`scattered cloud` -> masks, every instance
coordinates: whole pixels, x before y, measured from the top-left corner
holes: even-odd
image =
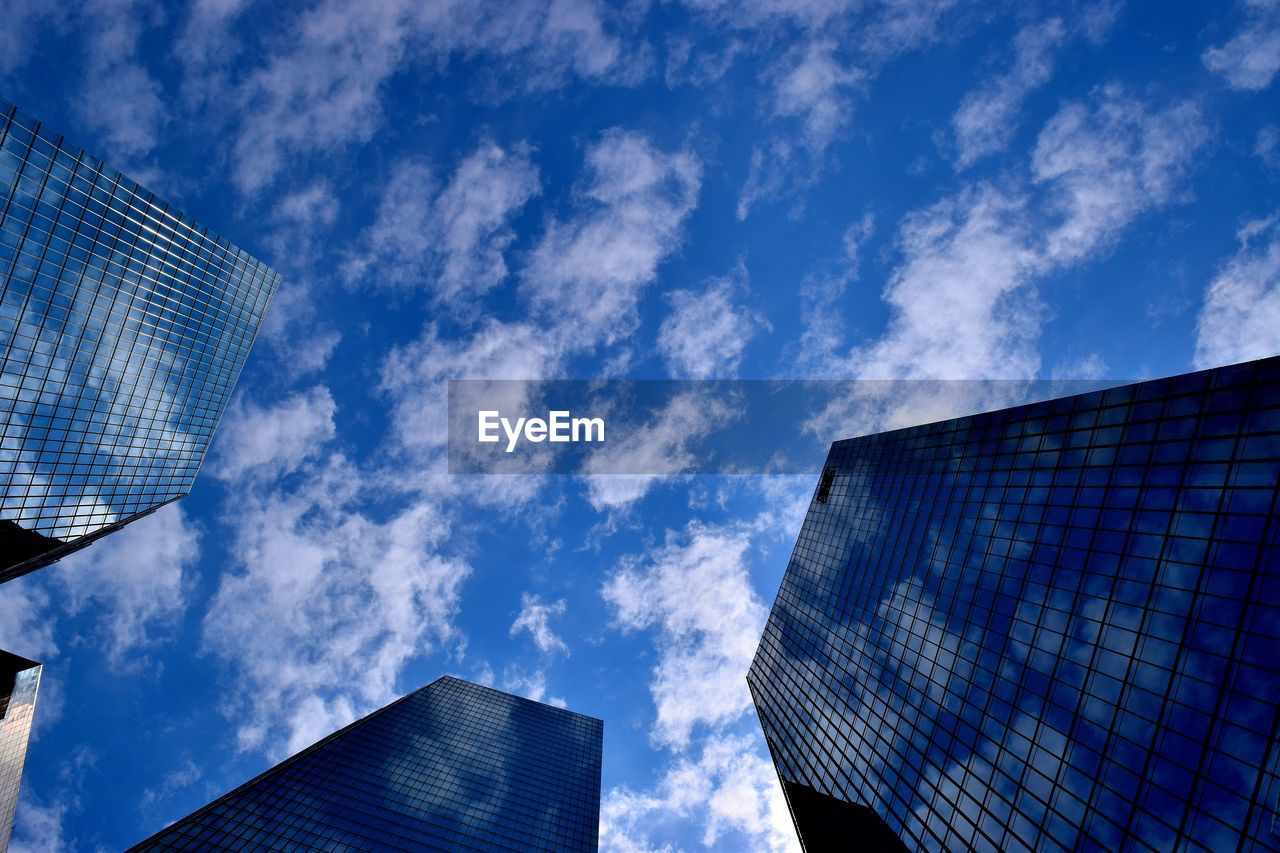
[[[1280,128],[1275,125],[1266,125],[1259,130],[1255,142],[1253,152],[1269,170],[1280,171]]]
[[[45,803],[37,797],[29,783],[20,788],[19,803],[15,812],[15,824],[8,850],[12,853],[59,853],[73,849],[65,836],[64,824],[69,806],[66,802]]]
[[[614,610],[614,622],[624,631],[656,629],[659,658],[650,687],[658,713],[651,734],[655,743],[679,749],[686,747],[695,728],[721,725],[735,721],[752,708],[745,677],[765,622],[766,610],[753,590],[745,559],[750,547],[750,531],[733,527],[710,527],[693,522],[682,537],[669,532],[666,543],[643,559],[626,563],[607,578],[601,594]]]
[[[212,475],[225,481],[248,479],[269,480],[287,475],[308,459],[320,453],[325,442],[334,437],[336,406],[328,387],[318,385],[305,392],[299,392],[264,407],[247,401],[238,395],[220,425],[209,470]]]
[[[129,524],[92,545],[61,560],[52,571],[54,580],[63,589],[62,606],[70,616],[88,610],[96,615],[97,630],[103,635],[99,642],[111,667],[136,668],[152,662],[140,653],[174,632],[187,608],[193,569],[199,558],[199,529],[188,520],[180,504],[173,504]]]
[[[185,789],[199,781],[203,774],[202,768],[187,754],[181,758],[181,763],[165,774],[157,784],[143,789],[139,808],[145,812],[157,804],[163,802],[175,793]]]
[[[485,143],[461,162],[439,194],[430,168],[417,161],[404,161],[397,165],[383,194],[376,221],[362,234],[362,247],[349,256],[342,268],[346,281],[372,287],[430,289],[437,303],[454,309],[475,310],[476,300],[506,278],[508,271],[503,254],[515,235],[508,222],[539,190],[538,174],[523,145],[506,151],[491,143]]]
[[[667,152],[658,149],[644,134],[616,129],[608,131],[586,152],[585,175],[580,183],[575,215],[567,220],[552,219],[523,272],[525,291],[535,310],[572,336],[576,346],[586,348],[598,343],[612,343],[633,330],[638,321],[637,306],[642,290],[654,280],[659,264],[680,246],[685,221],[694,208],[701,183],[701,164],[690,151]]]
[[[1240,249],[1224,264],[1208,288],[1197,324],[1194,362],[1197,368],[1207,368],[1280,354],[1280,211],[1266,218],[1249,222],[1239,232]]]
[[[326,320],[319,319],[310,288],[305,284],[296,280],[285,280],[274,293],[258,335],[270,348],[278,364],[288,379],[292,381],[324,369],[343,338],[341,333]]]
[[[836,42],[829,40],[814,40],[798,48],[766,74],[771,90],[770,116],[784,125],[769,140],[753,148],[749,174],[738,200],[737,218],[744,221],[756,204],[796,190],[811,187],[821,174],[827,150],[850,123],[853,111],[853,98],[857,88],[866,78],[866,73],[838,59]]]
[[[957,169],[965,169],[984,156],[1000,151],[1007,147],[1016,130],[1022,103],[1028,94],[1048,82],[1052,74],[1055,57],[1066,37],[1066,30],[1060,18],[1055,17],[1037,24],[1026,26],[1015,36],[1013,65],[1010,69],[989,79],[965,97],[952,120],[958,150],[956,163]]]
[[[1116,86],[1105,86],[1093,96],[1092,103],[1077,102],[1065,105],[1041,130],[1032,158],[1033,181],[1048,187],[1053,196],[1052,205],[1061,220],[1049,233],[1045,260],[1057,264],[1075,262],[1115,241],[1121,230],[1143,211],[1171,202],[1178,196],[1195,155],[1208,142],[1210,134],[1200,107],[1193,101],[1180,101],[1163,108],[1154,108]]]
[[[873,343],[853,351],[851,371],[862,379],[922,378],[978,378],[1032,376],[1040,366],[1034,339],[1039,329],[1041,308],[1027,287],[1040,261],[1032,246],[1026,197],[1021,193],[988,184],[981,184],[908,215],[899,229],[898,246],[904,261],[892,274],[883,294],[893,312],[885,333]]]
[[[1228,86],[1235,89],[1254,91],[1266,90],[1280,69],[1280,3],[1275,0],[1244,0],[1245,23],[1235,36],[1223,44],[1207,49],[1202,57],[1206,67],[1226,80]]]
[[[642,60],[629,61],[618,38],[608,32],[599,6],[588,0],[521,0],[515,4],[495,2],[424,4],[403,0],[380,0],[363,4],[357,15],[342,0],[326,0],[306,9],[281,37],[279,49],[266,52],[269,59],[238,83],[236,98],[245,107],[234,147],[234,179],[243,192],[256,193],[272,183],[292,158],[337,154],[353,143],[367,143],[386,120],[382,96],[391,78],[405,65],[445,67],[452,56],[491,58],[493,70],[517,77],[521,85],[537,88],[557,85],[571,73],[587,79],[614,79],[625,83],[644,69]]]
[[[589,501],[596,510],[621,508],[642,498],[658,479],[695,471],[698,457],[694,449],[699,441],[739,416],[732,403],[711,392],[694,390],[676,394],[623,443],[606,444],[587,458],[580,472],[586,477]]]
[[[564,598],[546,604],[538,594],[523,593],[521,599],[521,609],[509,630],[509,635],[515,637],[522,633],[528,633],[540,651],[549,655],[559,653],[568,654],[568,645],[550,628],[550,619],[564,615],[566,604]]]
[[[293,488],[238,486],[231,570],[224,572],[203,623],[203,649],[234,669],[223,710],[236,724],[240,749],[263,749],[274,758],[289,754],[397,696],[397,679],[407,662],[454,637],[453,619],[469,565],[437,553],[450,529],[448,518],[437,505],[413,502],[378,519],[364,512],[370,494],[388,495],[342,456],[333,455],[307,466]],[[257,638],[249,647],[242,641],[245,637]]]
[[[1010,179],[997,184],[982,182],[966,187],[953,196],[906,215],[896,240],[903,259],[891,276],[883,294],[893,311],[882,337],[851,352],[846,373],[865,378],[1029,378],[1041,368],[1037,342],[1045,314],[1033,285],[1050,273],[1084,261],[1109,248],[1138,215],[1181,198],[1194,155],[1208,142],[1209,132],[1198,105],[1184,100],[1158,109],[1112,85],[1096,90],[1089,101],[1066,103],[1041,130],[1031,159],[1029,184]]]
[[[81,9],[82,23],[88,38],[84,92],[76,103],[85,123],[99,134],[107,152],[119,161],[132,162],[149,154],[157,144],[160,129],[170,119],[161,86],[138,58],[139,41],[149,21],[158,11],[145,0],[92,0]]]
[[[750,849],[764,851],[795,851],[799,849],[789,812],[771,760],[761,754],[759,738],[726,735],[707,737],[697,758],[682,758],[667,767],[652,792],[637,792],[626,786],[610,789],[601,800],[600,849],[617,853],[647,853],[673,850],[669,845],[655,846],[652,837],[666,823],[694,818],[703,823],[702,843],[710,848],[725,843],[725,836],[740,833],[751,845]]]
[[[12,580],[0,586],[0,648],[41,663],[48,661],[59,653],[54,634],[54,621],[49,615],[50,598],[44,574],[36,573]]]
[[[734,304],[734,292],[742,289],[746,276],[745,266],[740,266],[729,276],[711,280],[702,291],[674,290],[666,295],[672,309],[660,326],[657,345],[673,375],[698,379],[729,378],[736,374],[747,346],[756,332],[771,328],[764,316],[741,304]]]
[[[1108,366],[1102,355],[1096,351],[1084,355],[1068,358],[1059,363],[1053,370],[1053,378],[1063,380],[1092,380],[1105,378],[1108,371]]]
[[[0,74],[10,74],[25,65],[30,58],[37,42],[39,32],[51,19],[58,22],[64,14],[59,7],[41,0],[8,0],[3,7],[5,26],[0,29]]]

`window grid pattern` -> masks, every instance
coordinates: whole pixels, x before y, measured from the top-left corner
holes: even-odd
[[[134,850],[268,849],[273,850],[504,850],[597,851],[603,725],[602,721],[446,676],[323,740],[137,846]]]
[[[264,265],[171,208],[164,201],[0,99],[0,415],[0,520],[65,543],[187,494],[252,343],[279,277]]]
[[[748,678],[780,779],[873,808],[910,848],[957,850],[1276,850],[1280,676],[1280,358],[1275,358],[838,442],[828,456],[823,498],[812,501]]]
[[[43,665],[0,650],[0,768],[0,850],[7,850],[14,823],[15,812]]]

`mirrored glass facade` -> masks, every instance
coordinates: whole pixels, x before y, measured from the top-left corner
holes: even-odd
[[[747,680],[782,784],[867,808],[911,850],[1278,850],[1277,763],[1280,681],[1280,359],[1275,358],[842,441],[833,444]],[[807,829],[793,801],[799,834]]]
[[[188,492],[250,348],[278,278],[269,268],[176,211],[156,196],[0,98],[0,431],[0,582],[34,569]]]
[[[33,719],[43,665],[0,650],[0,851],[7,850],[14,823],[14,817]]]
[[[603,723],[599,720],[446,676],[324,739],[133,848],[137,851],[235,849],[308,850],[597,851]]]

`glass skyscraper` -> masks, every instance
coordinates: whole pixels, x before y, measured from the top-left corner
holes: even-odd
[[[1275,850],[1280,848],[1277,765],[1280,760],[1280,357],[836,442],[832,447],[748,677],[767,742],[806,849],[1004,850]]]
[[[180,213],[159,198],[5,101],[0,104],[0,582],[34,570],[188,492],[279,280],[270,269]]]
[[[0,650],[0,851],[7,850],[14,823],[14,816],[43,665]]]
[[[236,849],[309,850],[597,851],[603,724],[600,720],[445,676],[325,738],[134,847],[134,851]]]

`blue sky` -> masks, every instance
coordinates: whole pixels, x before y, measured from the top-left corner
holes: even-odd
[[[444,459],[447,378],[1140,378],[1269,355],[1280,350],[1280,10],[1275,0],[1206,4],[791,0],[591,3],[586,0],[432,3],[384,0],[253,9],[240,0],[172,4],[100,0],[75,7],[10,0],[0,38],[0,92],[282,272],[284,281],[192,495],[58,565],[0,587],[0,645],[47,663],[17,822],[15,849],[114,849],[139,839],[349,720],[448,671],[606,719],[602,842],[608,850],[786,849],[793,838],[743,679],[813,486],[812,476],[643,478],[449,477]],[[824,424],[833,439],[885,424],[834,418]],[[675,421],[665,455],[706,424]]]

